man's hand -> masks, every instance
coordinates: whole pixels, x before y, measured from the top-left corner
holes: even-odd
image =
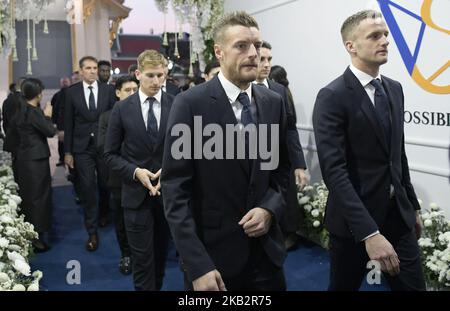
[[[155,185],[155,189],[158,191],[158,195],[161,195],[160,191],[161,187],[160,177],[161,175],[162,169],[161,169],[153,176],[155,177],[151,179],[154,180],[158,179],[158,182],[156,186]]]
[[[64,142],[64,131],[58,131],[58,139],[60,142]]]
[[[306,174],[305,169],[299,168],[294,170],[295,180],[297,187],[297,188],[300,192],[306,186],[308,182],[308,178]]]
[[[155,174],[146,169],[143,169],[139,168],[136,170],[135,177],[136,179],[141,182],[142,185],[149,190],[150,197],[151,196],[161,195],[160,194],[160,193],[156,188],[156,186],[153,186],[150,180],[154,180],[157,178]]]
[[[224,283],[219,272],[216,269],[205,274],[193,281],[193,285],[194,291],[226,291],[226,288]]]
[[[417,240],[420,239],[422,233],[423,227],[423,223],[420,215],[420,211],[416,211],[416,223],[415,227],[416,235]]]
[[[50,102],[47,102],[45,105],[43,112],[45,116],[51,118],[52,116],[53,107],[52,106]]]
[[[64,161],[67,166],[72,169],[74,169],[74,159],[72,155],[70,154],[66,154],[64,158]]]
[[[250,237],[258,237],[263,235],[267,233],[269,229],[272,222],[272,215],[265,209],[257,207],[250,210],[239,222],[239,223],[243,228],[246,234]]]
[[[400,272],[400,262],[396,253],[393,247],[390,243],[382,234],[377,234],[365,240],[365,245],[367,253],[370,259],[378,261],[381,266],[381,270],[384,272],[388,272],[392,276],[398,275]]]

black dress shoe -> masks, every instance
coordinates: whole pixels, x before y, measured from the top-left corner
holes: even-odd
[[[35,253],[42,253],[47,251],[51,249],[51,247],[43,241],[40,239],[36,239],[32,241],[32,243],[33,249]]]
[[[120,261],[119,268],[120,272],[125,275],[127,275],[131,274],[131,258],[129,257],[122,257]]]
[[[94,235],[90,235],[88,240],[86,244],[86,249],[89,251],[93,251],[97,250],[98,246],[98,238],[97,234],[92,234]]]

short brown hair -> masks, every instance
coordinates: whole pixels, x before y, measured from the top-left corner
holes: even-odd
[[[97,64],[98,64],[98,60],[95,57],[91,56],[86,56],[82,57],[79,61],[79,68],[82,69],[84,65],[84,63],[87,59],[88,60],[95,62]]]
[[[155,50],[145,50],[145,51],[141,53],[138,57],[137,61],[138,69],[142,72],[147,66],[156,67],[160,65],[164,67],[166,66],[166,62],[165,58],[162,54]]]
[[[243,11],[235,11],[237,12],[232,12],[224,16],[214,25],[213,30],[213,39],[215,43],[223,41],[223,35],[225,31],[228,27],[238,25],[246,27],[254,27],[259,29],[258,23],[252,16],[247,13]]]
[[[368,18],[376,19],[377,18],[382,18],[382,16],[381,12],[374,10],[363,10],[352,15],[345,20],[341,28],[341,33],[342,39],[344,43],[351,37],[355,29],[360,23],[362,21]]]
[[[263,41],[261,48],[265,48],[271,50],[272,50],[272,47],[270,43],[266,41]]]

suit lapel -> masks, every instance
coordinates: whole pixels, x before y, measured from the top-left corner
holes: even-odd
[[[135,124],[137,131],[141,137],[145,144],[148,149],[153,153],[153,149],[150,143],[150,139],[147,132],[142,113],[141,105],[139,96],[139,92],[137,92],[133,95],[132,101],[132,105],[133,119],[136,121]]]
[[[165,93],[166,92],[162,92],[161,101],[161,111],[160,124],[159,128],[157,146],[156,144],[155,148],[162,143],[164,139],[166,126],[169,113],[169,105],[167,97]]]
[[[353,94],[352,99],[353,101],[361,103],[361,109],[364,113],[368,119],[370,123],[374,129],[375,134],[378,138],[385,152],[389,153],[389,149],[387,143],[386,137],[384,134],[384,130],[378,118],[373,104],[362,85],[359,81],[354,75],[348,67],[345,73],[344,72],[344,77],[348,88],[352,90]]]
[[[75,101],[78,103],[80,112],[84,114],[86,117],[86,119],[90,120],[90,114],[86,101],[85,97],[84,90],[83,82],[79,82],[77,94],[78,92],[80,95],[79,100]]]
[[[388,95],[390,105],[391,117],[391,129],[392,127],[391,136],[391,150],[394,150],[393,145],[394,143],[400,141],[395,139],[398,138],[400,131],[399,126],[401,126],[402,125],[401,120],[401,114],[398,103],[401,103],[401,99],[395,98],[394,97],[393,87],[385,77],[382,77],[382,82],[386,91]]]

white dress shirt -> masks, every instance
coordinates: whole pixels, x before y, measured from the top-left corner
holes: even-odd
[[[374,99],[375,95],[375,87],[371,84],[369,83],[374,79],[379,79],[381,83],[381,77],[380,72],[375,78],[368,74],[358,69],[354,66],[351,63],[350,68],[350,69],[359,81],[365,90],[369,97],[373,105],[375,105]]]
[[[266,87],[267,88],[269,89],[269,85],[267,79],[263,79],[265,80],[262,82],[257,82],[256,80],[251,83],[255,84],[264,84]]]
[[[145,126],[147,128],[148,115],[149,109],[149,103],[147,99],[148,97],[150,97],[143,93],[141,89],[139,87],[139,95],[141,107],[142,114]],[[161,112],[161,103],[162,91],[160,90],[157,94],[153,96],[156,100],[153,104],[153,112],[157,121],[158,131],[160,126]]]
[[[149,97],[151,97],[143,93],[141,89],[139,87],[139,92],[138,90],[139,95],[142,115],[146,129],[147,129],[147,125],[149,108],[149,103],[147,99]],[[157,123],[158,131],[160,126],[161,112],[161,102],[162,92],[160,89],[157,94],[153,96],[156,99],[153,104],[153,110]],[[136,171],[140,168],[136,168],[133,174],[133,180],[136,180]],[[152,172],[155,173],[157,172]]]
[[[241,114],[243,109],[243,105],[236,100],[241,92],[246,92],[249,98],[250,102],[250,106],[253,106],[254,104],[252,100],[252,86],[251,82],[247,89],[243,91],[238,87],[231,82],[224,76],[222,72],[219,72],[218,77],[221,84],[224,89],[229,101],[231,105],[237,121],[239,123],[241,123]],[[252,116],[254,113],[252,110]]]
[[[369,83],[374,79],[379,79],[381,82],[381,77],[380,72],[375,78],[368,74],[358,69],[352,64],[349,67],[350,69],[359,81],[365,90],[373,105],[375,105],[375,87],[371,84]],[[371,234],[362,240],[363,241],[375,235],[380,233],[378,230],[377,231]],[[394,188],[392,184],[390,186],[390,193],[392,197],[394,194]]]
[[[89,87],[92,86],[92,90],[94,95],[95,102],[95,106],[97,109],[98,95],[98,83],[99,82],[95,81],[90,85],[84,81],[83,82],[82,81],[83,85],[84,94],[88,110],[89,108],[89,103],[90,91]]]

